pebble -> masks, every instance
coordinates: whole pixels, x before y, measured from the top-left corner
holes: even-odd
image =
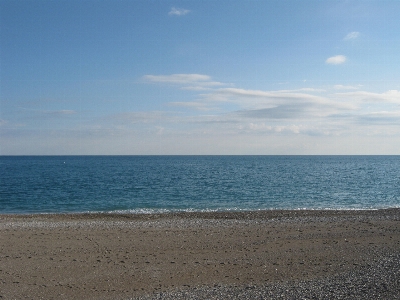
[[[249,299],[280,299],[285,300],[294,299],[359,299],[367,300],[386,299],[390,300],[400,299],[400,253],[387,255],[387,256],[378,263],[370,267],[322,279],[292,282],[281,282],[260,286],[231,287],[227,286],[199,287],[154,294],[130,299],[147,300],[168,300],[185,299],[190,300],[207,299],[211,300],[216,299],[239,299],[244,300]]]

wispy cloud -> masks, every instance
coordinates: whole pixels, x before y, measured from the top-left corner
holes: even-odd
[[[342,55],[338,55],[330,57],[326,60],[327,65],[328,64],[334,64],[332,65],[343,64],[346,60],[346,56]]]
[[[399,124],[400,126],[400,111],[376,111],[374,112],[366,113],[362,113],[355,118],[355,122],[363,126],[369,127],[373,133],[373,131],[381,135],[393,134],[397,135],[399,134],[398,129]]]
[[[267,124],[263,122],[259,123],[255,123],[251,122],[241,128],[242,131],[254,132],[275,133],[293,133],[297,134],[301,132],[304,127],[303,126],[291,125],[280,125],[272,126]]]
[[[348,33],[344,38],[344,40],[354,40],[354,39],[358,38],[360,33],[355,31]]]
[[[338,93],[334,94],[337,96],[344,97],[354,100],[353,101],[376,102],[381,102],[396,103],[400,104],[400,91],[396,90],[389,90],[389,91],[382,93],[375,93],[363,91],[359,91],[343,93]]]
[[[312,105],[301,103],[303,104],[280,105],[275,107],[267,108],[252,110],[247,110],[239,111],[238,114],[243,117],[261,119],[295,119],[303,117],[309,115],[309,110],[306,109]]]
[[[352,104],[338,101],[334,101],[326,97],[313,95],[309,93],[305,93],[282,91],[271,91],[249,90],[233,88],[223,88],[214,93],[220,95],[225,95],[224,101],[233,102],[243,109],[238,110],[238,114],[243,117],[253,118],[274,119],[299,119],[312,116],[317,117],[323,117],[343,111],[353,110],[357,108]]]
[[[48,110],[34,109],[22,107],[19,107],[20,110],[26,112],[28,112],[34,114],[38,116],[42,115],[43,116],[55,116],[70,115],[75,114],[78,112],[74,110],[66,110],[68,109],[60,110]]]
[[[179,84],[186,84],[196,82],[201,82],[210,81],[211,77],[207,75],[195,74],[174,74],[170,75],[145,75],[143,78],[146,80],[154,82],[168,83]]]
[[[222,82],[213,81],[211,77],[207,75],[197,74],[173,74],[171,75],[147,75],[143,76],[143,79],[148,82],[168,84],[181,85],[181,89],[200,90],[204,89],[210,87],[220,86],[224,85]]]
[[[271,91],[254,90],[250,90],[234,88],[221,88],[215,93],[228,95],[242,98],[247,99],[245,103],[257,103],[264,104],[268,103],[273,104],[279,104],[293,102],[297,103],[301,102],[306,103],[317,103],[326,105],[333,102],[328,99],[328,98],[307,93],[294,92],[289,90]]]
[[[334,89],[341,90],[356,90],[360,88],[358,86],[344,85],[334,85]]]
[[[53,115],[67,115],[76,114],[77,112],[73,110],[45,110],[40,112],[44,113],[42,114]]]
[[[191,11],[190,10],[181,8],[178,8],[172,7],[168,14],[171,16],[182,16],[187,14]]]
[[[309,92],[325,92],[325,90],[323,89],[307,88],[302,88],[294,91]]]
[[[382,93],[373,93],[359,90],[362,85],[337,85],[333,86],[336,93],[330,93],[326,90],[312,87],[288,90],[256,90],[233,87],[223,83],[214,81],[210,76],[202,74],[174,74],[170,75],[147,75],[143,77],[146,82],[171,85],[180,89],[191,89],[199,92],[187,101],[173,101],[167,104],[171,109],[168,115],[147,115],[140,118],[136,115],[130,115],[130,124],[138,123],[132,121],[132,116],[141,124],[151,124],[164,127],[167,133],[177,132],[177,124],[186,124],[186,129],[178,132],[202,134],[203,131],[209,134],[235,135],[235,134],[276,136],[281,135],[301,134],[309,136],[345,136],[351,133],[374,135],[374,132],[382,132],[384,126],[392,126],[392,135],[400,133],[393,125],[398,125],[400,120],[400,91],[392,90]],[[198,112],[187,115],[181,111],[173,108],[185,108]]]

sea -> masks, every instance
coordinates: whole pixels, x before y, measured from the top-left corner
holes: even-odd
[[[400,208],[400,156],[0,156],[0,214],[77,213],[95,212],[112,213],[161,213],[183,211],[245,211],[286,209],[299,210],[345,209],[356,210],[391,208]]]

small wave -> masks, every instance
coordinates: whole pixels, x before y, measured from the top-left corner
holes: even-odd
[[[274,207],[256,208],[240,208],[236,207],[230,208],[194,208],[176,209],[168,208],[170,209],[162,208],[147,208],[125,209],[120,210],[100,211],[88,211],[82,213],[94,213],[117,214],[155,214],[176,213],[189,212],[187,213],[200,212],[232,212],[255,211],[261,211],[288,210],[293,210],[302,211],[306,210],[319,211],[329,210],[333,211],[337,210],[342,211],[365,211],[385,209],[396,208],[400,208],[400,205],[395,205],[396,206],[362,207],[348,207],[344,206],[336,207]]]

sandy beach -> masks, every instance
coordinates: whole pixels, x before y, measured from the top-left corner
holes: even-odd
[[[294,299],[300,297],[339,299],[400,299],[400,209],[367,211],[267,211],[247,212],[179,213],[143,215],[84,214],[32,215],[0,215],[0,299],[8,299],[223,299],[227,298],[240,299]]]

